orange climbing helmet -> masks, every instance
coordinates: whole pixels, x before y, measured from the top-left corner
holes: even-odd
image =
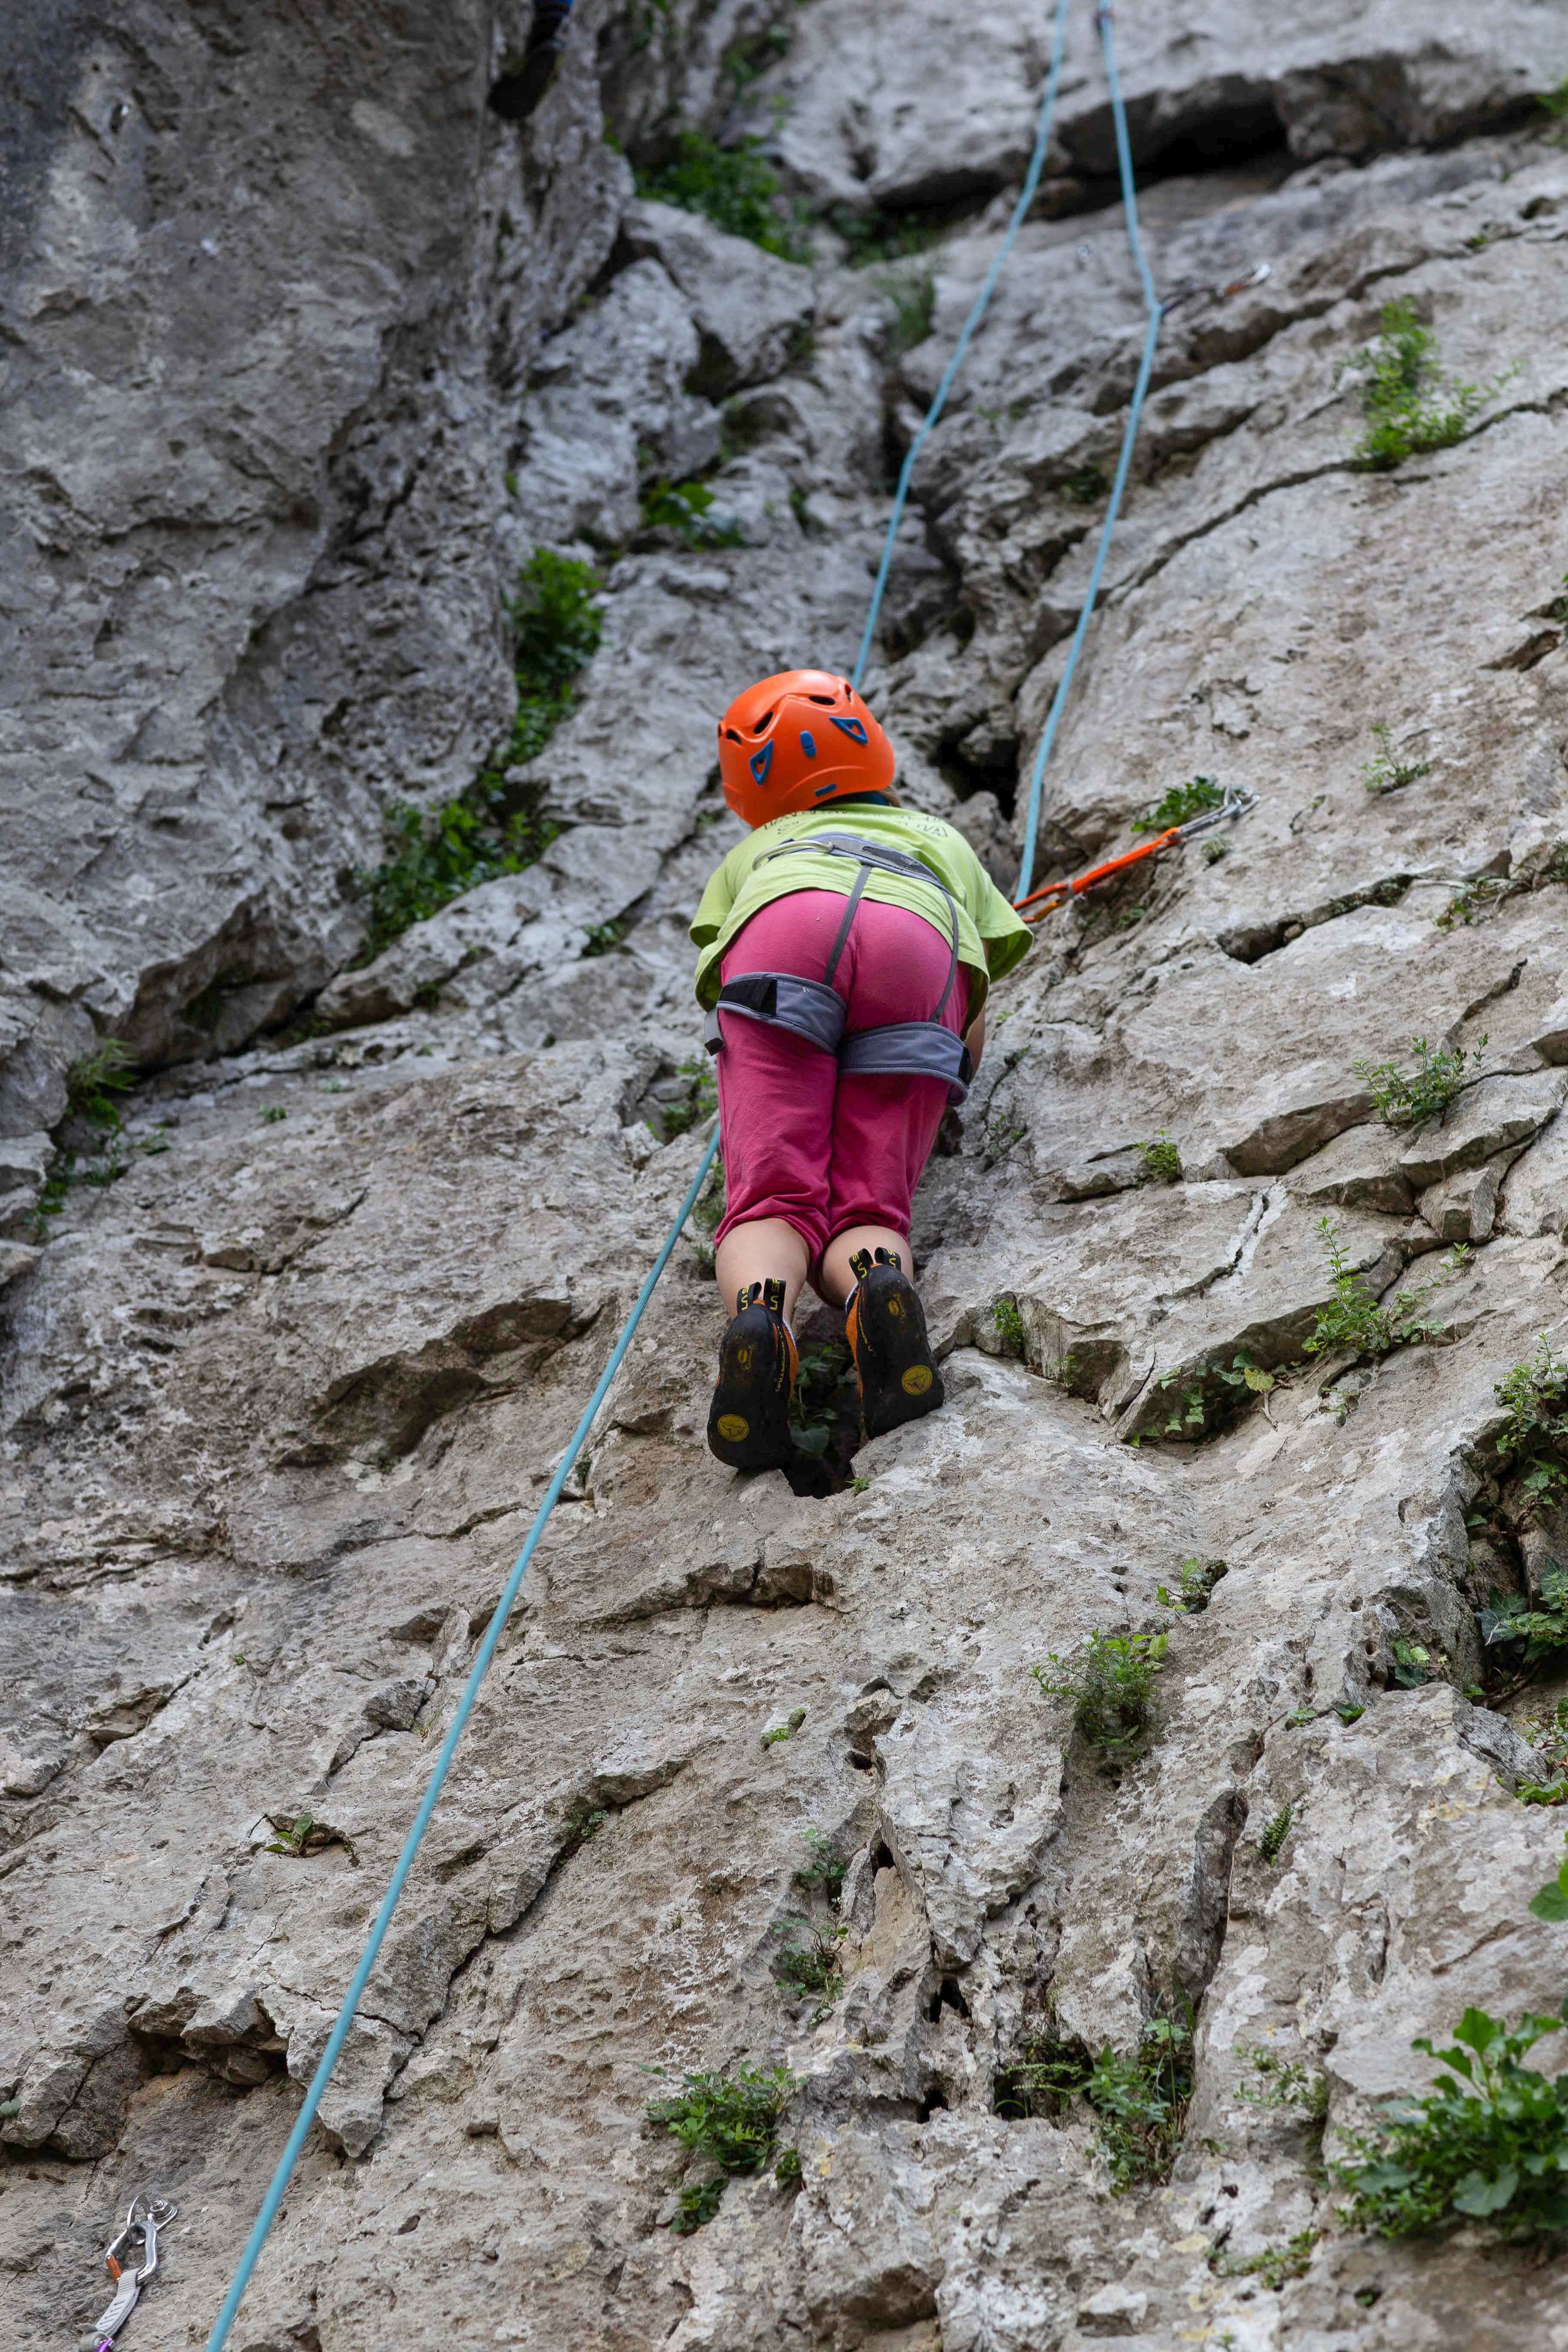
[[[730,807],[752,828],[781,815],[804,812],[847,795],[889,789],[897,764],[892,745],[860,695],[845,680],[823,670],[795,669],[767,677],[738,696],[718,724],[718,751],[724,796]]]

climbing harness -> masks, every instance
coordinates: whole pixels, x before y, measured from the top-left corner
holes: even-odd
[[[654,1290],[709,1180],[720,1147],[715,1129],[578,1423],[557,1465],[486,1629],[357,1964],[207,2340],[206,2352],[222,2352],[349,2033],[459,1744],[540,1540],[634,1338]],[[1149,379],[1161,310],[1137,236],[1135,200],[1124,108],[1116,69],[1111,16],[1104,8],[1096,17],[1106,68],[1129,234],[1140,268],[1149,317],[1143,353],[1095,567],[1031,776],[1025,861],[1018,888],[1029,892],[1043,771],[1096,597],[1109,537],[1124,491],[1137,425]],[[1057,0],[1051,58],[1030,165],[1009,226],[902,468],[853,677],[857,687],[869,653],[916,457],[939,416],[1037,188],[1053,122],[1069,0]]]
[[[104,2263],[116,2288],[111,2301],[94,2324],[92,2352],[112,2352],[113,2341],[138,2302],[142,2289],[158,2269],[158,2233],[175,2219],[179,2209],[170,2200],[138,2192],[128,2210],[124,2224],[105,2251]],[[121,2251],[132,2238],[141,2242],[142,2260],[134,2264],[121,2260]]]
[[[738,975],[722,985],[705,1033],[706,1050],[715,1057],[724,1049],[720,1013],[728,1013],[790,1032],[838,1059],[841,1071],[852,1075],[897,1074],[939,1077],[947,1084],[949,1104],[957,1108],[966,1099],[973,1063],[961,1037],[942,1024],[942,1016],[951,1000],[958,971],[959,919],[956,903],[943,884],[919,857],[851,834],[828,832],[804,836],[764,854],[758,866],[792,855],[823,853],[857,861],[857,875],[820,982],[783,972],[759,971]],[[934,1013],[926,1021],[879,1024],[844,1034],[847,1005],[832,983],[865,889],[875,869],[925,882],[945,900],[951,931],[949,972]]]
[[[1258,805],[1258,794],[1245,788],[1232,787],[1226,791],[1222,804],[1173,827],[1144,843],[1072,878],[1055,881],[1043,886],[1015,902],[1019,912],[1043,899],[1033,914],[1026,914],[1024,919],[1031,924],[1039,922],[1078,895],[1119,872],[1247,815]]]

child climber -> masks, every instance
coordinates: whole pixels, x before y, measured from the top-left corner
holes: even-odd
[[[723,1337],[707,1437],[713,1454],[739,1470],[776,1468],[792,1456],[788,1412],[798,1361],[790,1321],[803,1283],[845,1309],[869,1435],[938,1408],[944,1399],[919,1298],[905,1269],[912,1197],[947,1104],[962,1103],[982,1050],[986,989],[1026,954],[1032,936],[952,826],[897,803],[892,745],[858,692],[831,673],[798,669],[766,678],[736,698],[719,724],[719,762],[726,802],[752,830],[710,878],[690,929],[700,952],[695,983],[716,1060],[727,1207],[717,1234],[717,1280],[737,1309]]]

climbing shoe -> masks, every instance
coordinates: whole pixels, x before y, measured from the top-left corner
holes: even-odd
[[[798,1365],[795,1343],[783,1315],[784,1285],[777,1280],[753,1283],[737,1295],[737,1311],[721,1339],[719,1376],[710,1412],[707,1434],[710,1449],[721,1461],[741,1471],[757,1471],[782,1466],[793,1454],[788,1412]]]
[[[942,1381],[932,1359],[920,1297],[903,1273],[899,1255],[879,1247],[874,1257],[861,1250],[849,1262],[857,1281],[847,1312],[847,1330],[861,1384],[863,1417],[868,1436],[875,1436],[941,1407],[944,1395]]]

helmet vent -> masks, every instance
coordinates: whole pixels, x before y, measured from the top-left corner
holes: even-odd
[[[764,731],[772,723],[776,714],[773,709],[770,709],[757,720],[755,731],[760,734]]]
[[[833,707],[834,698],[822,695],[813,694],[804,698],[816,704],[829,708]]]
[[[742,739],[737,730],[730,728],[723,730],[728,740],[735,742],[741,742]]]

